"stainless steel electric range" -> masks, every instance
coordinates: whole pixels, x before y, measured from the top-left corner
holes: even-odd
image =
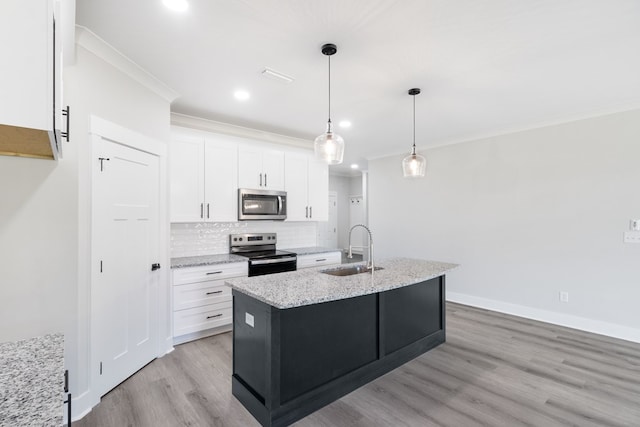
[[[230,248],[230,253],[247,257],[249,262],[248,273],[249,277],[291,271],[297,270],[297,254],[276,249],[277,237],[276,233],[251,233],[249,234],[233,234],[229,236]]]

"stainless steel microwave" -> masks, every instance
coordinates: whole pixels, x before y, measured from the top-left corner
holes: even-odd
[[[286,219],[286,192],[280,191],[276,191],[249,189],[238,189],[238,220],[282,220]]]

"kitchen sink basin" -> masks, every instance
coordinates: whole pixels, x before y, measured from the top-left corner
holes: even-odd
[[[322,273],[331,275],[336,276],[349,276],[357,274],[367,273],[371,273],[371,269],[364,265],[353,265],[355,266],[341,267],[335,268],[319,271]],[[382,267],[375,267],[375,271],[382,270]]]

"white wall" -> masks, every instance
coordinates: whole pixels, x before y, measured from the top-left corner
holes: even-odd
[[[70,369],[71,389],[74,396],[74,418],[88,407],[83,399],[88,390],[89,335],[90,231],[90,184],[91,168],[89,126],[89,116],[94,115],[164,142],[169,140],[170,110],[169,102],[81,46],[77,46],[77,60],[74,66],[65,68],[65,101],[72,107],[72,142],[68,144],[77,152],[77,159],[68,159],[67,155],[60,165],[73,162],[77,171],[73,185],[78,194],[78,200],[68,201],[75,203],[70,228],[74,229],[73,250],[57,253],[62,259],[72,259],[78,270],[66,280],[73,284],[72,302],[73,324],[65,332],[67,343],[66,359]]]
[[[443,147],[424,152],[428,160],[427,176],[420,180],[404,180],[400,167],[402,155],[370,161],[370,222],[376,238],[377,257],[408,256],[459,263],[461,267],[447,278],[448,298],[634,340],[640,341],[640,319],[637,306],[640,299],[640,244],[622,244],[622,236],[631,218],[640,218],[640,110],[636,110]],[[569,303],[559,303],[558,291],[569,291]]]
[[[71,322],[71,314],[74,307],[73,292],[77,279],[77,176],[76,152],[66,144],[65,149],[65,159],[61,162],[0,156],[0,342],[24,339],[45,334],[64,331]]]

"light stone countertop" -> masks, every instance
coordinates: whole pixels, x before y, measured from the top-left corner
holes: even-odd
[[[337,252],[341,252],[341,249],[335,248],[331,248],[315,246],[315,247],[290,248],[281,249],[282,250],[295,253],[298,255],[310,255],[324,253]]]
[[[233,254],[218,254],[214,255],[209,255],[186,257],[171,258],[171,269],[178,268],[194,267],[199,266],[211,265],[240,262],[247,262],[247,258],[245,257]]]
[[[375,266],[384,268],[377,271],[373,274],[367,273],[339,277],[319,272],[328,267],[318,267],[277,274],[227,280],[226,283],[235,290],[246,294],[279,309],[284,309],[349,298],[386,291],[410,285],[443,275],[458,266],[457,264],[406,258],[395,258],[377,261]],[[340,267],[354,266],[358,264],[344,264]]]
[[[63,419],[64,383],[64,338],[62,334],[52,334],[20,341],[0,343],[0,426],[61,426]]]

